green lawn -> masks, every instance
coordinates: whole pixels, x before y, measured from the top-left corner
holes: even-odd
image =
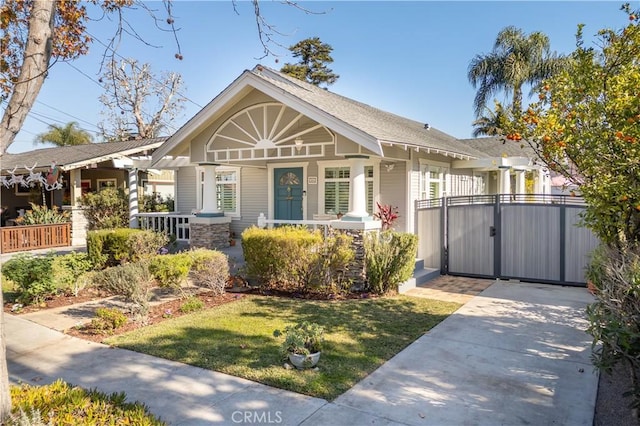
[[[213,309],[177,318],[108,339],[109,344],[229,374],[284,389],[331,400],[340,395],[457,309],[459,304],[402,296],[389,298],[335,301],[312,301],[271,297],[251,296]],[[283,369],[284,360],[279,353],[280,340],[271,336],[274,330],[302,320],[317,322],[325,327],[325,342],[317,372]]]

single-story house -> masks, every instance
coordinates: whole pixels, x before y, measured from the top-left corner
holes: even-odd
[[[414,208],[416,200],[448,196],[524,192],[526,177],[530,178],[536,193],[549,193],[549,180],[546,171],[521,152],[495,153],[483,139],[460,140],[437,129],[430,123],[411,120],[370,106],[296,79],[261,65],[243,73],[157,149],[152,155],[151,167],[176,169],[176,211],[186,215],[194,212],[201,217],[224,217],[229,223],[231,232],[238,234],[261,219],[269,221],[309,221],[341,217],[341,222],[362,223],[364,229],[377,210],[376,203],[397,206],[400,215],[395,229],[414,233]],[[191,239],[195,230],[192,222]]]
[[[73,234],[74,244],[81,244],[84,239],[84,224],[83,215],[74,213],[77,209],[77,198],[86,192],[97,191],[107,187],[122,188],[136,195],[138,185],[151,181],[157,187],[161,184],[173,186],[165,173],[163,182],[154,181],[158,171],[147,172],[141,164],[149,163],[151,153],[165,141],[165,137],[151,139],[46,148],[15,154],[5,153],[0,160],[0,203],[6,212],[3,218],[4,225],[11,224],[13,220],[30,208],[30,203],[42,204],[44,195],[46,204],[72,210],[73,220]],[[135,181],[136,187],[133,192],[129,191]],[[132,214],[138,213],[135,205]]]

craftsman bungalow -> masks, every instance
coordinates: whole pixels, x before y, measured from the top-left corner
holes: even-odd
[[[458,140],[426,123],[415,121],[386,112],[296,79],[266,67],[259,65],[243,73],[154,152],[151,167],[176,169],[176,210],[186,214],[197,213],[198,220],[191,222],[191,240],[196,236],[195,223],[229,222],[231,231],[237,233],[258,222],[306,221],[337,219],[353,227],[367,229],[378,202],[398,207],[400,216],[395,229],[414,232],[414,204],[416,200],[447,196],[499,193],[525,193],[525,174],[529,174],[536,193],[549,193],[548,178],[545,171],[524,154],[510,150],[507,155],[493,155],[483,152],[481,144]]]

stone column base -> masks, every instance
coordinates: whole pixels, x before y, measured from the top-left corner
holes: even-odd
[[[87,224],[87,220],[82,207],[76,206],[62,206],[62,211],[71,211],[71,246],[79,246],[86,245]]]
[[[353,237],[353,246],[355,253],[355,257],[353,261],[349,266],[345,274],[347,279],[351,280],[352,286],[355,291],[363,291],[366,284],[366,264],[364,242],[364,235],[370,232],[379,232],[382,226],[381,222],[377,220],[369,221],[361,221],[361,222],[345,220],[335,220],[331,222],[331,228],[336,232],[340,232]]]
[[[231,218],[222,216],[220,217],[196,217],[189,219],[190,235],[190,246],[194,248],[221,249],[229,246],[230,226]]]

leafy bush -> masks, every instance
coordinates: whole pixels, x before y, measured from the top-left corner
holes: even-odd
[[[96,331],[101,332],[111,333],[116,329],[127,323],[127,316],[119,310],[115,308],[97,308],[95,314],[95,318],[93,318],[89,326],[91,328]]]
[[[19,292],[18,300],[26,304],[43,302],[46,298],[55,294],[57,290],[52,275],[52,264],[54,255],[50,254],[43,256],[34,256],[30,254],[19,254],[6,261],[2,266],[2,274],[16,285]]]
[[[16,219],[16,223],[20,225],[30,225],[53,224],[66,223],[70,221],[70,212],[66,211],[62,211],[55,205],[51,210],[45,205],[38,205],[30,202],[31,210],[26,211],[24,215]]]
[[[369,233],[365,238],[365,255],[367,288],[371,291],[378,294],[384,294],[398,289],[398,285],[411,277],[414,268],[417,251],[417,236],[409,233],[399,233],[391,231],[384,231],[380,233]]]
[[[262,229],[255,227],[247,228],[242,234],[242,244],[248,276],[256,278],[263,286],[282,289],[288,291],[299,291],[304,290],[304,286],[308,273],[309,267],[317,255],[317,248],[322,242],[322,235],[317,231],[310,231],[304,227],[285,226],[272,229]]]
[[[61,256],[53,257],[52,266],[53,281],[57,289],[64,291],[71,290],[76,297],[79,291],[84,287],[84,281],[79,279],[82,275],[92,269],[93,265],[86,253],[72,252]]]
[[[151,259],[149,266],[149,270],[158,283],[162,287],[168,287],[176,289],[180,289],[187,278],[190,270],[193,264],[193,260],[188,253],[179,253],[177,254],[158,255]]]
[[[144,194],[142,200],[141,211],[143,212],[173,212],[174,210],[175,202],[173,197],[169,195],[165,197],[156,192],[150,195]]]
[[[621,248],[600,248],[597,256],[593,256],[589,267],[589,271],[598,271],[590,274],[597,289],[596,293],[597,301],[587,307],[589,326],[588,331],[593,337],[593,348],[592,361],[598,368],[610,373],[614,366],[621,362],[628,365],[632,384],[628,394],[632,396],[632,407],[640,410],[640,384],[637,379],[640,368],[640,247],[623,247]]]
[[[223,253],[215,250],[199,249],[188,251],[187,254],[192,257],[193,265],[189,274],[194,285],[207,288],[211,290],[216,294],[223,294],[224,290],[229,278],[229,265],[227,256]]]
[[[67,384],[60,379],[51,384],[43,386],[33,386],[26,384],[11,387],[11,397],[13,404],[13,415],[8,420],[7,425],[24,425],[20,421],[21,417],[35,420],[32,425],[44,424],[67,425],[89,424],[96,425],[124,424],[144,426],[166,425],[166,424],[151,414],[146,406],[138,402],[132,403],[126,402],[126,395],[122,393],[105,394],[96,390],[87,390]],[[35,418],[38,414],[42,418]]]
[[[348,235],[341,233],[327,239],[315,249],[315,253],[309,266],[307,284],[310,288],[314,288],[321,291],[336,292],[341,292],[347,290],[350,284],[350,280],[345,280],[345,273],[349,265],[355,259],[355,252],[352,245],[354,239]]]
[[[149,311],[150,290],[152,279],[148,266],[146,262],[136,262],[108,268],[93,274],[94,284],[100,288],[112,294],[124,296],[127,302],[132,303],[131,312],[140,319],[144,319]]]
[[[149,230],[143,230],[127,228],[119,228],[121,229],[101,230],[91,231],[87,233],[87,251],[91,260],[95,267],[99,269],[106,266],[113,266],[124,263],[137,261],[142,259],[146,259],[157,253],[158,251],[167,241],[166,237],[162,235]]]
[[[204,306],[204,303],[197,297],[191,296],[182,303],[180,307],[180,311],[184,313],[189,313],[201,310]]]
[[[86,229],[93,230],[121,228],[125,228],[129,226],[129,204],[127,195],[122,189],[106,188],[96,193],[88,193],[79,198],[79,204],[85,207],[84,213],[88,223]]]

